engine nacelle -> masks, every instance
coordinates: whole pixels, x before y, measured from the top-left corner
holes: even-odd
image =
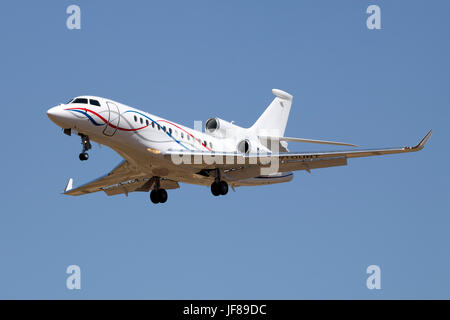
[[[225,138],[241,135],[246,130],[243,128],[235,125],[227,121],[217,118],[211,118],[206,121],[205,126],[205,131],[211,135],[218,137]]]
[[[237,145],[237,151],[244,154],[250,153],[251,149],[251,145],[249,140],[247,139],[243,139],[245,140],[241,140]]]

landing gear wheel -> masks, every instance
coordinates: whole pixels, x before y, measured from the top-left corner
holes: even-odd
[[[220,194],[222,195],[226,195],[228,192],[228,186],[227,182],[223,181],[221,181],[218,183]]]
[[[220,191],[220,187],[219,183],[215,182],[214,181],[211,185],[211,191],[214,196],[218,196],[222,193]]]
[[[79,158],[81,161],[85,161],[88,160],[89,157],[86,151],[90,150],[92,147],[90,142],[89,137],[83,134],[79,134],[79,135],[81,138],[82,149],[82,153],[80,153]]]
[[[168,197],[167,191],[164,189],[160,189],[158,190],[157,191],[160,204],[161,203],[165,203],[167,201]]]
[[[150,198],[152,202],[152,203],[156,204],[160,202],[159,199],[158,191],[156,190],[152,190],[150,193]]]
[[[167,191],[164,189],[155,189],[150,192],[150,197],[151,201],[155,204],[160,203],[164,203],[167,201],[168,197]]]
[[[79,154],[79,158],[81,161],[85,161],[88,160],[89,156],[86,152],[81,153]]]

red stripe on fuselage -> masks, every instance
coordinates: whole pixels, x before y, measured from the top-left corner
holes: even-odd
[[[204,147],[209,151],[213,151],[209,147],[205,146],[201,140],[196,138],[190,133],[184,129],[173,123],[169,121],[165,120],[157,120],[157,122],[165,122],[173,126],[174,126],[183,131],[187,134],[192,137],[194,141],[198,141]],[[104,124],[108,123],[108,120],[107,120],[99,114],[96,112],[86,108],[68,108],[64,110],[81,110],[86,112],[90,112],[98,117],[103,121],[106,123]],[[109,123],[109,126],[116,129],[123,131],[137,131],[145,128],[149,126],[145,126],[138,128],[132,129],[122,128]]]
[[[65,110],[82,110],[86,112],[90,112],[92,113],[98,117],[103,121],[105,122],[105,124],[109,122],[103,117],[99,114],[89,109],[83,108],[69,108]],[[145,126],[138,128],[131,129],[123,128],[116,126],[110,123],[109,124],[110,127],[123,131],[137,131],[147,127],[149,126]]]

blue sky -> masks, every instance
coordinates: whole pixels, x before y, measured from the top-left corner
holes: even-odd
[[[2,168],[0,230],[0,298],[53,298],[244,299],[361,298],[450,298],[449,205],[449,109],[450,91],[448,1],[99,1],[4,1],[0,12],[2,112]],[[88,162],[79,162],[80,140],[66,135],[46,118],[45,110],[78,95],[89,94],[107,97],[186,125],[215,116],[249,127],[272,100],[271,88],[282,88],[295,96],[286,132],[287,136],[347,141],[366,147],[413,146],[431,129],[435,131],[426,149],[419,153],[349,160],[349,166],[297,173],[292,183],[275,186],[241,189],[215,199],[205,187],[185,185],[170,193],[166,205],[152,205],[146,192],[108,198],[104,193],[71,198],[60,194],[68,178],[73,176],[76,186],[104,174],[120,162],[120,157],[108,148],[95,145]],[[367,30],[365,9],[373,3],[381,6],[382,30]],[[66,267],[73,264],[81,266],[82,290],[66,290]],[[72,4],[80,5],[82,15],[81,30],[66,29],[66,7]],[[366,267],[373,264],[381,266],[382,290],[366,289]],[[336,149],[290,143],[291,151]]]

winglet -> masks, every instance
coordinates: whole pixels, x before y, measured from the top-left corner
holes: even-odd
[[[64,192],[65,193],[73,189],[73,180],[71,177],[68,181],[66,186]]]
[[[430,130],[426,135],[419,143],[419,144],[414,147],[413,148],[413,149],[420,150],[424,148],[430,138],[432,134],[432,130]]]

